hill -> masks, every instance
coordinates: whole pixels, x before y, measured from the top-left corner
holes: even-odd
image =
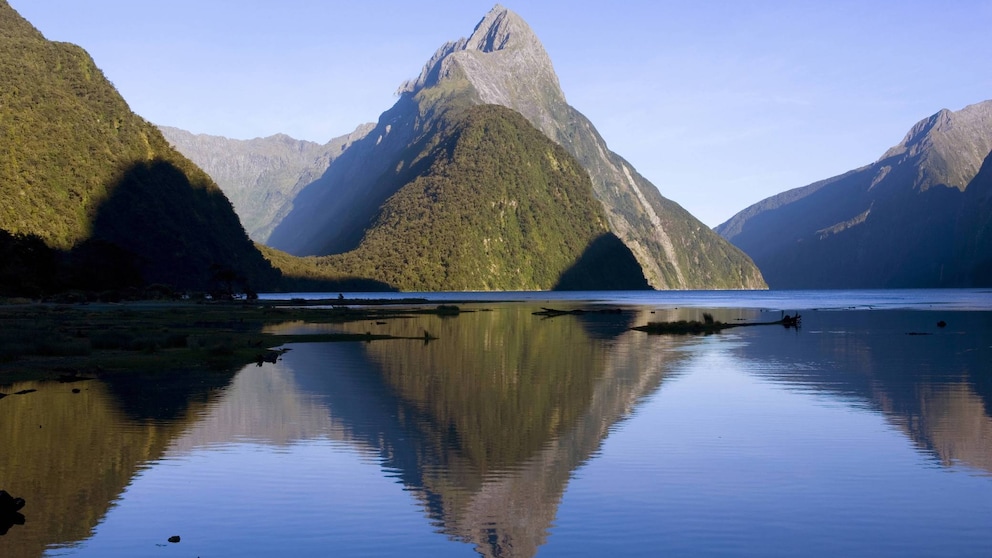
[[[992,191],[992,101],[985,101],[954,112],[944,109],[916,124],[899,144],[890,149],[873,164],[763,200],[734,216],[715,230],[753,257],[772,288],[907,288],[992,286],[992,237],[989,196]]]
[[[102,289],[161,282],[183,290],[216,288],[219,276],[242,279],[259,289],[273,285],[279,276],[249,240],[227,198],[205,173],[169,146],[157,129],[133,113],[83,48],[70,44],[49,41],[4,1],[0,0],[0,161],[0,253],[6,256],[0,275],[3,291],[12,292],[27,286],[38,292],[71,288]]]

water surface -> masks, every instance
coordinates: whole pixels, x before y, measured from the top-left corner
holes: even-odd
[[[724,555],[982,556],[992,542],[992,315],[981,292],[880,293],[873,300],[865,293],[823,293],[804,306],[795,294],[737,304],[712,304],[714,296],[587,295],[624,311],[542,318],[531,315],[538,307],[583,305],[575,299],[462,305],[474,311],[454,317],[422,316],[333,327],[417,337],[428,330],[437,340],[293,345],[279,362],[225,373],[169,378],[125,375],[76,384],[32,382],[0,386],[3,394],[37,388],[36,392],[0,399],[0,486],[26,499],[25,521],[0,538],[0,556],[425,556]],[[733,329],[712,336],[652,336],[628,329],[651,320],[698,319],[705,310],[723,321],[763,321],[805,307],[800,330],[771,326]],[[301,332],[329,327],[291,323],[279,327]]]

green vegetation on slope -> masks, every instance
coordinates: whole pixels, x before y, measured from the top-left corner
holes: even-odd
[[[123,271],[127,276],[136,271],[140,281],[169,283],[179,288],[206,288],[217,268],[229,270],[252,281],[259,289],[278,277],[248,239],[228,201],[207,175],[171,148],[156,128],[134,114],[84,50],[72,44],[49,42],[4,1],[0,0],[0,165],[0,227],[16,239],[39,238],[51,249],[71,254],[86,245],[131,261]],[[111,276],[116,269],[104,269]]]
[[[398,177],[404,184],[384,203],[358,247],[354,251],[315,259],[320,265],[351,275],[376,279],[404,290],[530,290],[551,289],[597,239],[610,233],[600,204],[594,199],[588,175],[569,154],[548,139],[514,111],[494,105],[482,105],[463,111],[448,111],[437,135],[428,136],[428,142],[416,146],[412,173]],[[645,288],[647,284],[637,268],[637,277],[626,277],[608,284],[592,282],[590,288]]]

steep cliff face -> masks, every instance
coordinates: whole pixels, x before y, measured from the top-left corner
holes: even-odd
[[[320,178],[334,159],[354,142],[365,136],[375,125],[363,124],[350,134],[336,138],[325,144],[294,139],[283,134],[248,140],[239,140],[204,134],[195,134],[173,127],[159,126],[160,130],[172,146],[209,174],[229,198],[251,239],[262,244],[267,242],[273,228],[293,209],[293,201],[302,188]]]
[[[498,5],[481,21],[469,38],[443,45],[425,66],[418,78],[401,85],[397,105],[382,115],[374,131],[340,155],[322,179],[302,191],[293,210],[274,230],[269,244],[295,254],[324,254],[345,252],[355,247],[379,206],[395,191],[396,173],[417,162],[408,147],[435,133],[440,117],[450,110],[480,104],[498,104],[518,112],[577,159],[590,176],[597,199],[604,205],[610,228],[635,255],[651,285],[657,288],[762,288],[765,282],[748,258],[676,204],[664,198],[622,158],[610,151],[591,123],[567,103],[548,56],[535,34],[519,16]]]
[[[992,139],[992,101],[985,101],[954,112],[943,110],[916,124],[903,140],[871,165],[763,200],[733,217],[715,230],[753,257],[772,288],[837,288],[964,287],[992,285],[992,261],[986,249],[992,242],[988,216]]]
[[[0,0],[0,181],[0,227],[5,245],[40,239],[51,250],[67,253],[75,271],[91,277],[85,281],[60,276],[61,287],[100,288],[100,282],[129,287],[141,282],[164,283],[183,288],[207,289],[217,268],[253,279],[256,286],[271,285],[277,275],[246,236],[229,201],[207,175],[168,145],[158,130],[133,112],[85,51],[76,45],[48,41],[4,1]]]

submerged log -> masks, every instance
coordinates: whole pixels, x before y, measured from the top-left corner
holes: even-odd
[[[554,317],[566,315],[602,314],[618,314],[622,313],[622,309],[604,309],[590,310],[582,309],[564,310],[542,307],[541,311],[532,312],[532,315],[547,317]]]
[[[787,328],[798,328],[801,323],[801,316],[797,312],[794,316],[784,315],[782,319],[776,321],[766,322],[736,323],[726,323],[713,320],[710,315],[704,314],[704,321],[691,321],[683,320],[672,322],[650,322],[646,325],[633,327],[632,330],[640,331],[652,334],[710,334],[719,332],[729,328],[765,325],[781,325]]]

